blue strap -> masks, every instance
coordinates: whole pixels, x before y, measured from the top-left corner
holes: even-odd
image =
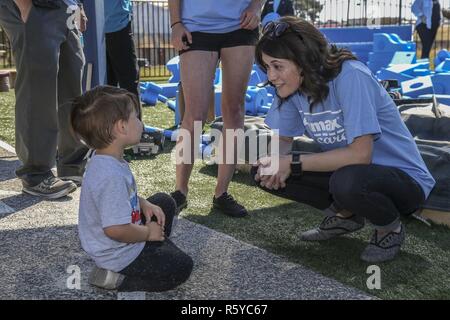
[[[273,7],[273,12],[277,12],[279,5],[281,0],[274,0]]]

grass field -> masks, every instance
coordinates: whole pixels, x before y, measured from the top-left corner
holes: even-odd
[[[406,241],[401,253],[397,259],[391,262],[380,264],[381,272],[381,290],[367,290],[366,282],[369,275],[365,272],[369,265],[360,261],[359,256],[370,236],[370,227],[350,236],[323,243],[305,243],[297,240],[298,233],[319,224],[323,216],[315,209],[270,195],[256,188],[246,174],[237,172],[231,185],[230,191],[250,212],[250,217],[241,219],[233,219],[211,210],[217,167],[196,163],[190,183],[189,207],[181,213],[183,217],[211,228],[228,234],[236,238],[284,257],[290,261],[301,264],[315,271],[349,285],[353,286],[384,299],[450,299],[450,230],[445,227],[433,225],[431,228],[415,220],[404,220],[407,233]],[[166,147],[164,152],[154,157],[133,159],[130,164],[135,175],[141,195],[149,195],[158,191],[173,192],[175,176],[175,168],[170,159],[170,153],[174,146],[173,142],[166,142]],[[14,97],[12,93],[0,93],[0,139],[14,145],[13,122],[14,116],[13,107]],[[144,109],[144,120],[146,124],[163,128],[172,127],[175,115],[161,104],[156,107]]]

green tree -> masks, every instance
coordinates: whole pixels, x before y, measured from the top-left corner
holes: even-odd
[[[315,0],[294,0],[294,3],[297,15],[298,16],[302,18],[307,19],[314,23],[319,17],[320,12],[322,11],[323,5],[319,1]]]

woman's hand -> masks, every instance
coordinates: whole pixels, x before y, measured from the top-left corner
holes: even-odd
[[[250,5],[242,12],[240,19],[240,27],[243,29],[253,30],[259,26],[261,14],[261,7],[259,1],[252,1]]]
[[[151,203],[145,199],[141,198],[140,197],[140,202],[141,210],[146,219],[146,225],[147,225],[151,222],[151,218],[154,214],[157,220],[157,224],[160,225],[164,230],[165,222],[165,215],[161,208],[158,206]]]
[[[188,49],[190,44],[192,44],[192,36],[190,32],[189,32],[181,22],[174,25],[173,26],[171,34],[171,40],[172,44],[177,51],[186,50]]]
[[[291,155],[282,155],[277,158],[271,157],[267,157],[261,158],[258,162],[259,167],[256,175],[255,180],[260,182],[260,185],[265,188],[272,190],[272,189],[277,190],[286,187],[285,182],[291,173],[290,165],[291,163]]]

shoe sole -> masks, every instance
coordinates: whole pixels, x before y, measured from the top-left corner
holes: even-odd
[[[243,214],[233,215],[235,214],[230,214],[222,210],[222,209],[219,205],[213,204],[213,208],[228,216],[235,218],[242,218],[248,216],[248,212],[246,212]]]
[[[308,241],[313,242],[326,241],[334,238],[339,237],[353,233],[358,231],[364,228],[364,225],[363,225],[359,228],[351,231],[347,231],[339,234],[331,235],[327,235],[329,236],[328,238],[318,239],[313,239],[303,238],[301,234],[299,238],[302,241]],[[323,230],[322,230],[323,232],[325,231]]]
[[[118,289],[125,277],[121,274],[104,269],[96,267],[91,273],[88,280],[89,284],[103,289],[112,290]]]
[[[44,194],[23,188],[22,191],[25,193],[35,196],[37,196],[48,199],[56,199],[64,197],[73,192],[77,189],[77,186],[75,184],[72,188],[64,189],[56,193],[45,195],[47,194]]]
[[[80,187],[82,184],[82,179],[80,179],[77,177],[73,177],[67,176],[69,177],[58,177],[63,181],[70,181],[77,185],[77,187]]]

